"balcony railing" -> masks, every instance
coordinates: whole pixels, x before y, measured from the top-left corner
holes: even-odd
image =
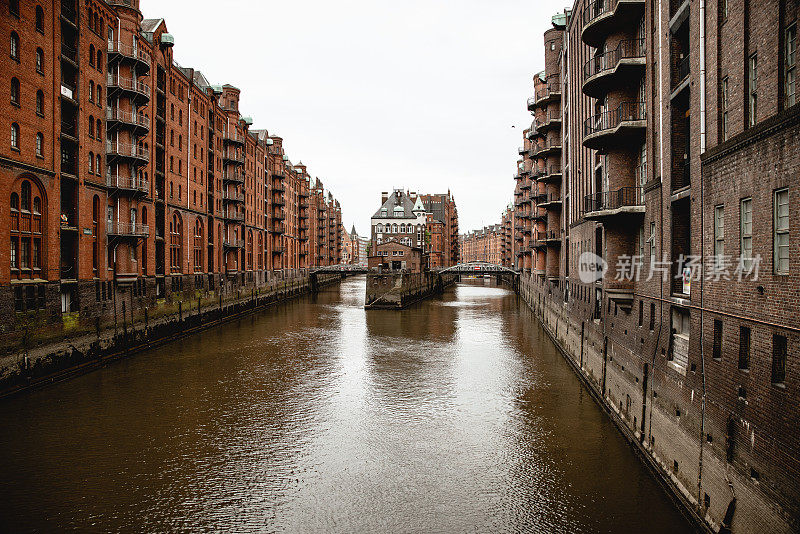
[[[535,100],[537,103],[543,100],[547,99],[552,96],[560,95],[561,91],[560,81],[560,77],[556,76],[549,79],[546,84],[535,91]]]
[[[222,179],[227,182],[238,183],[244,183],[244,176],[238,173],[232,172],[223,172]]]
[[[624,187],[617,190],[611,191],[605,191],[586,195],[584,199],[584,213],[589,213],[610,210],[616,210],[627,207],[643,206],[643,188],[639,187]]]
[[[673,79],[672,88],[674,89],[679,85],[689,76],[690,72],[690,57],[688,53],[683,57],[678,59],[675,68],[675,78]]]
[[[118,76],[114,74],[108,74],[108,88],[115,87],[125,90],[134,92],[146,96],[149,100],[151,92],[149,85],[145,83],[129,78]]]
[[[106,186],[113,189],[118,189],[144,193],[149,192],[149,182],[145,179],[141,179],[128,176],[124,176],[116,174],[109,174],[106,178]]]
[[[143,114],[134,114],[130,112],[118,109],[106,108],[106,119],[109,121],[117,121],[135,125],[144,128],[149,128],[149,117]],[[163,146],[163,137],[160,142]]]
[[[61,45],[61,51],[62,55],[68,59],[76,63],[78,62],[78,50],[75,48],[67,44],[62,42]]]
[[[244,194],[240,193],[225,191],[223,194],[223,200],[227,201],[236,202],[244,202]]]
[[[117,41],[109,40],[108,43],[108,51],[109,55],[117,54],[134,59],[144,64],[149,68],[151,64],[151,59],[144,49]]]
[[[244,154],[237,154],[233,152],[225,151],[223,149],[222,157],[223,161],[236,162],[234,163],[243,164],[244,162]]]
[[[223,247],[226,248],[244,248],[244,241],[240,239],[239,240],[233,239],[225,239],[227,240],[223,240]]]
[[[645,52],[645,47],[644,38],[639,39],[625,40],[619,42],[617,48],[595,56],[588,60],[584,66],[584,82],[590,78],[603,72],[616,68],[620,61],[624,59],[640,58],[644,58]]]
[[[644,102],[623,102],[615,109],[597,114],[586,119],[584,123],[584,136],[586,136],[608,130],[616,129],[622,123],[628,121],[641,121],[646,119],[645,106]]]
[[[107,222],[107,235],[140,237],[147,237],[149,234],[149,225],[139,223],[135,223],[111,221],[112,222]]]
[[[239,212],[232,210],[224,210],[223,214],[223,218],[230,221],[239,222],[244,222],[244,213]]]
[[[241,144],[244,144],[245,141],[243,136],[239,135],[238,132],[228,130],[223,135],[223,141],[226,142]]]
[[[113,142],[109,140],[106,144],[106,151],[108,155],[116,155],[124,157],[131,157],[149,161],[149,152],[146,148],[131,144],[125,143]]]

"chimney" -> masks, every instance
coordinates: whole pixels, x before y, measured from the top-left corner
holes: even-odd
[[[388,199],[389,192],[382,192],[381,195],[381,204],[383,205]]]

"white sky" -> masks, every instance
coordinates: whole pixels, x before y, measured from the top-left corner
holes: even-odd
[[[354,224],[361,235],[368,234],[370,216],[379,208],[381,191],[399,187],[429,193],[452,192],[456,198],[461,232],[500,221],[500,214],[512,196],[518,146],[522,144],[522,130],[532,122],[525,101],[533,92],[532,76],[543,68],[543,32],[550,27],[550,17],[571,2],[547,0],[463,0],[457,3],[438,0],[344,0],[338,1],[308,0],[140,0],[144,18],[163,18],[175,39],[175,58],[182,66],[200,69],[213,84],[232,83],[242,90],[240,113],[254,117],[254,128],[265,128],[284,139],[284,146],[293,163],[300,160],[339,198],[347,230]]]

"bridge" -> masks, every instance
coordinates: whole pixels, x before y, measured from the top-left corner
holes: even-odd
[[[338,265],[324,266],[310,269],[309,274],[345,274],[352,273],[361,274],[371,272],[368,268],[360,265],[346,264],[336,264]]]
[[[481,261],[460,263],[447,268],[442,269],[435,271],[442,275],[446,274],[467,275],[504,275],[519,276],[519,272],[504,266]]]

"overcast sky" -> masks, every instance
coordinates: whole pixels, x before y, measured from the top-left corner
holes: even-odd
[[[175,39],[175,58],[182,66],[200,69],[213,84],[232,83],[242,90],[240,113],[254,117],[254,126],[283,137],[285,150],[293,162],[303,161],[312,175],[320,177],[341,203],[345,227],[354,224],[361,235],[368,234],[370,216],[378,209],[381,192],[396,187],[430,193],[452,192],[457,202],[461,232],[499,221],[503,207],[511,200],[518,145],[522,144],[522,130],[532,122],[525,103],[533,90],[532,76],[543,68],[543,33],[550,25],[550,18],[568,3],[548,0],[408,0],[401,2],[378,0],[226,0],[140,0],[144,18],[163,18]]]

